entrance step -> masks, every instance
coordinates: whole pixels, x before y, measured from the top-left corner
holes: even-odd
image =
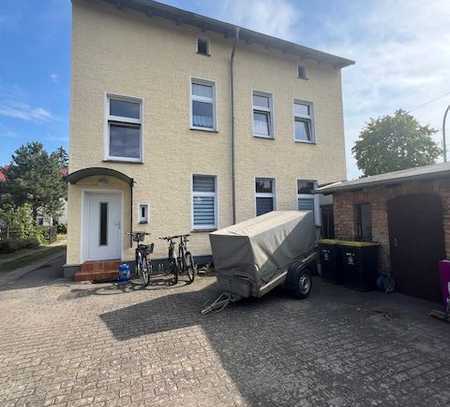
[[[102,282],[113,281],[117,280],[118,276],[118,269],[121,262],[120,260],[108,260],[106,261],[88,261],[82,264],[79,271],[75,273],[74,278],[75,281],[87,281]]]

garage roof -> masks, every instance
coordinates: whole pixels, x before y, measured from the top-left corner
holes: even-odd
[[[151,0],[100,0],[122,8],[127,8],[144,13],[150,17],[154,16],[169,19],[175,21],[177,25],[184,24],[198,27],[202,30],[216,32],[222,34],[226,37],[234,38],[236,29],[239,29],[239,36],[241,40],[251,43],[258,43],[264,46],[275,48],[287,53],[298,55],[306,59],[311,59],[327,63],[339,68],[354,64],[354,61],[307,47],[274,37],[221,21]]]
[[[349,181],[338,182],[319,188],[318,191],[324,194],[362,189],[383,185],[394,184],[422,179],[429,179],[450,176],[450,163],[433,164],[433,165],[419,167],[371,176],[366,177],[355,180]]]

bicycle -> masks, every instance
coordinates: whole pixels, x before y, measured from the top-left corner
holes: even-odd
[[[191,253],[187,249],[187,237],[191,235],[185,234],[187,235],[178,235],[161,237],[158,239],[164,240],[169,242],[168,255],[168,272],[174,274],[173,284],[177,284],[179,274],[186,274],[188,278],[188,282],[189,284],[193,282],[195,278],[195,265]],[[175,255],[175,245],[176,247],[175,239],[180,239],[178,246],[178,256]]]
[[[187,239],[190,235],[186,234],[177,236],[180,240],[178,247],[178,263],[180,270],[182,274],[186,274],[188,279],[188,283],[190,284],[194,281],[195,277],[196,267],[192,255],[188,250],[187,243],[190,241]]]
[[[175,247],[176,243],[172,240],[175,238],[170,236],[166,236],[164,237],[159,237],[160,240],[164,240],[168,242],[169,246],[168,247],[168,266],[166,270],[166,274],[173,274],[173,278],[171,284],[175,286],[178,282],[178,268],[177,259],[175,255]]]
[[[144,287],[148,286],[150,282],[150,276],[153,272],[153,268],[150,256],[153,252],[154,248],[154,243],[148,244],[150,245],[140,243],[145,240],[145,236],[149,236],[151,233],[141,232],[127,233],[131,238],[133,242],[137,242],[137,246],[135,252],[135,265],[133,273],[133,278],[140,278],[143,282]]]

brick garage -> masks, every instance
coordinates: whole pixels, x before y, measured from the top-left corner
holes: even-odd
[[[389,231],[395,216],[390,208],[390,201],[402,199],[405,211],[408,211],[417,199],[430,196],[440,206],[439,210],[432,209],[439,212],[439,224],[436,228],[441,228],[441,231],[434,231],[442,236],[442,257],[450,257],[450,164],[440,164],[384,174],[346,182],[337,183],[321,188],[320,192],[334,195],[334,219],[335,235],[336,239],[355,240],[365,240],[360,238],[360,223],[357,209],[363,204],[368,206],[370,213],[368,222],[371,239],[381,244],[379,264],[380,271],[392,271],[395,276],[396,271],[392,265],[391,252],[394,237],[390,235]],[[424,207],[413,219],[428,216],[429,207]],[[423,242],[417,241],[418,247],[431,242],[425,241],[429,236],[416,236],[425,240]],[[430,278],[437,278],[437,265]],[[440,239],[435,239],[431,244],[438,244]]]

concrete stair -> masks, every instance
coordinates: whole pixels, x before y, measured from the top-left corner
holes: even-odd
[[[79,271],[75,273],[74,278],[75,281],[85,281],[102,282],[113,281],[117,280],[118,276],[118,268],[121,262],[120,260],[107,260],[105,261],[88,261],[82,264]]]

